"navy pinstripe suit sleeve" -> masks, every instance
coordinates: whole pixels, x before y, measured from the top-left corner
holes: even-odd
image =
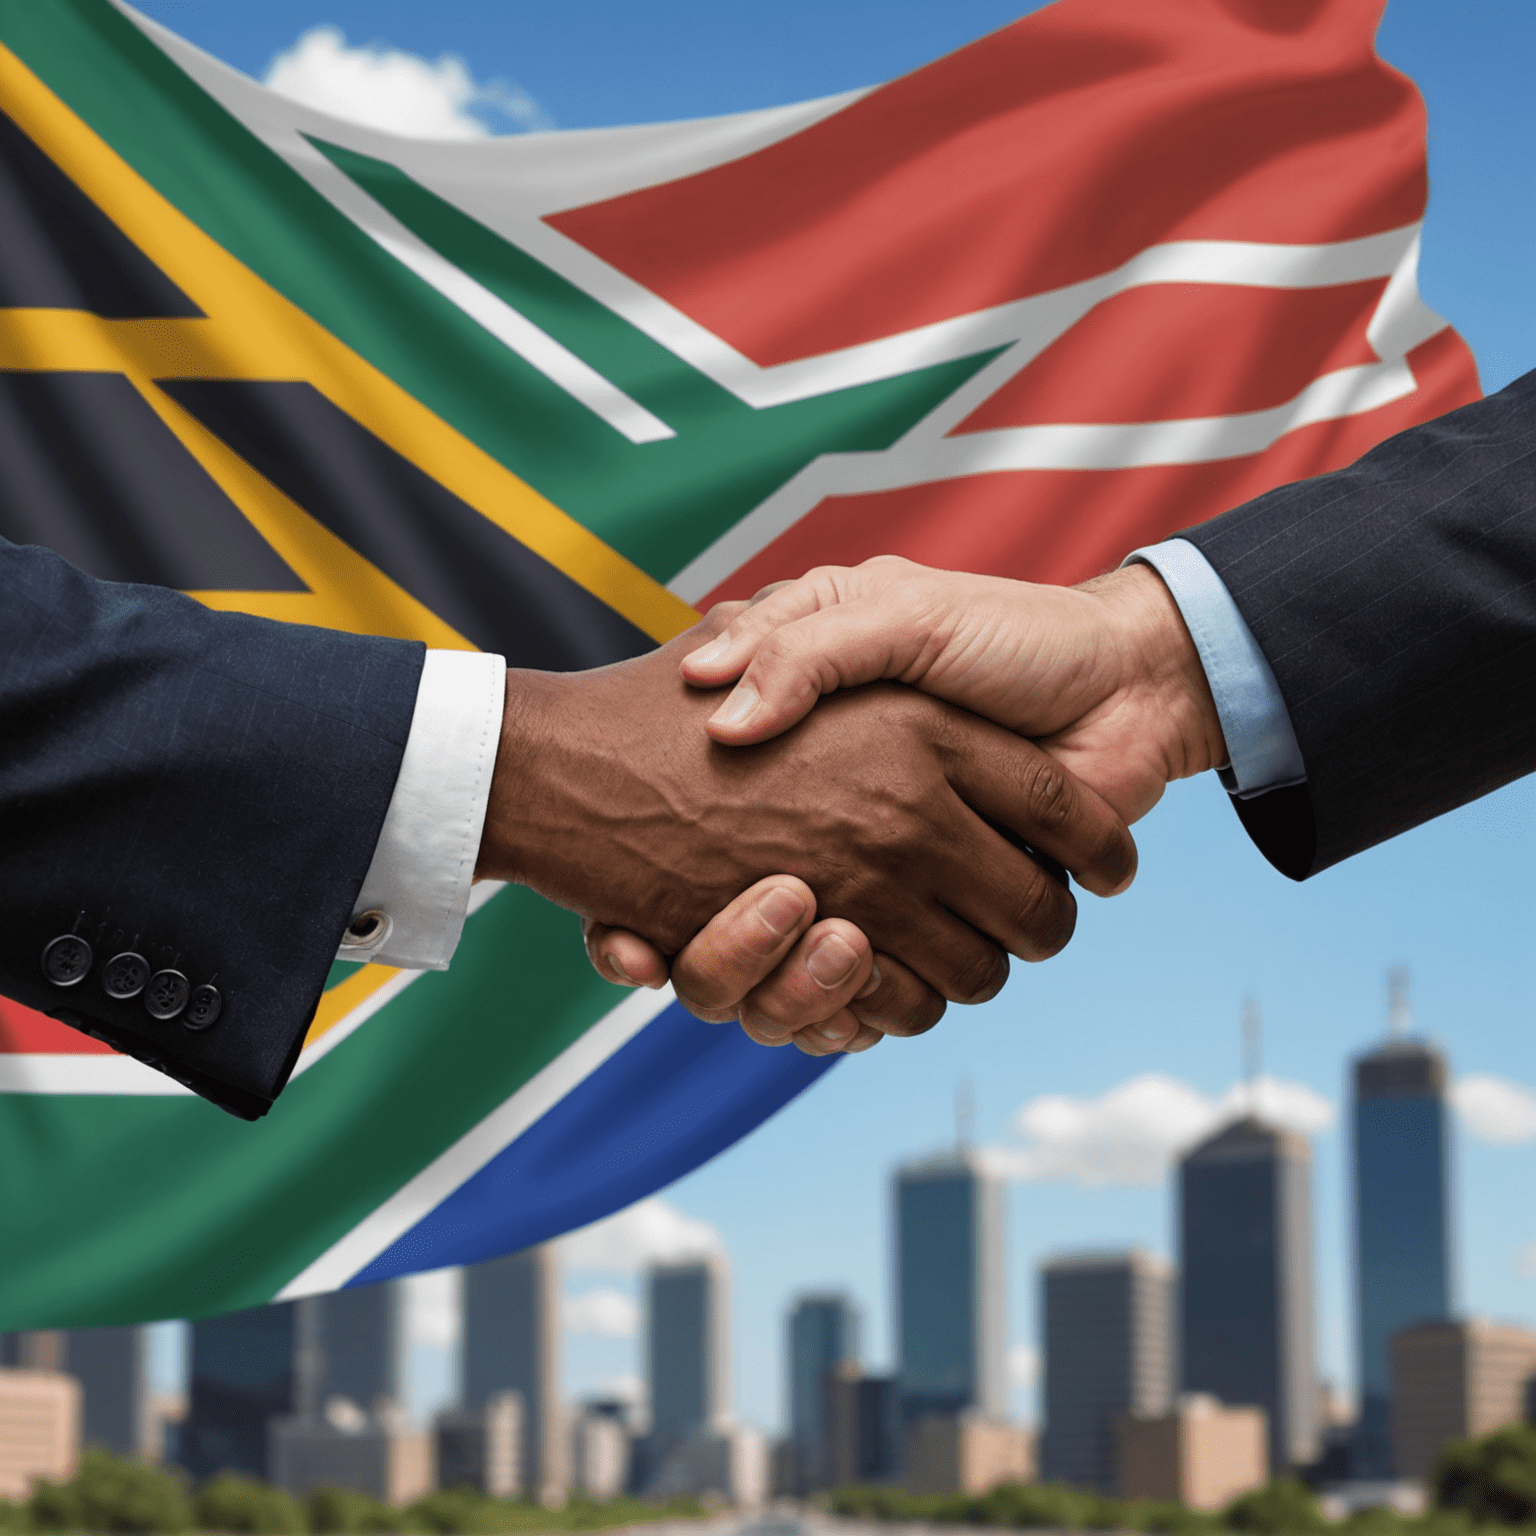
[[[1199,547],[1222,578],[1274,671],[1301,749],[1307,783],[1233,804],[1256,843],[1279,870],[1299,880],[1536,769],[1536,378],[1535,371],[1488,398],[1390,439],[1347,469],[1278,489],[1181,535]]]
[[[349,635],[214,611],[165,588],[96,581],[46,549],[0,542],[0,992],[99,1037],[168,1073],[229,1111],[249,1119],[264,1115],[292,1068],[377,841],[409,732],[425,648],[419,644]],[[215,1022],[201,1031],[150,1016],[144,995],[115,1001],[102,985],[105,961],[123,950],[217,988],[223,1004]],[[40,961],[47,944],[64,933],[82,937],[91,947],[90,970],[67,988],[49,980]]]

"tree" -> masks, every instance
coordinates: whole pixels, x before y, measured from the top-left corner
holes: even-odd
[[[1431,1479],[1437,1504],[1442,1509],[1464,1511],[1474,1522],[1519,1525],[1536,1520],[1536,1427],[1515,1424],[1481,1439],[1453,1442],[1442,1453]]]
[[[1323,1529],[1323,1520],[1316,1501],[1304,1485],[1293,1479],[1276,1479],[1266,1486],[1239,1497],[1225,1511],[1224,1522],[1231,1530],[1253,1533],[1257,1536],[1300,1536]]]
[[[304,1513],[297,1501],[285,1492],[238,1473],[224,1472],[212,1479],[196,1494],[195,1511],[199,1529],[206,1531],[240,1533],[244,1536],[299,1536],[307,1530]]]
[[[76,1477],[66,1484],[39,1483],[28,1503],[32,1526],[40,1530],[84,1530],[113,1533],[179,1533],[192,1526],[192,1509],[183,1475],[91,1448],[82,1454]]]

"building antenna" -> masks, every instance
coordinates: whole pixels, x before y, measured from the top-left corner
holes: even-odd
[[[1242,1014],[1242,1073],[1248,1097],[1250,1112],[1256,1115],[1259,1110],[1259,1085],[1262,1072],[1262,1014],[1257,996],[1249,995],[1244,998]]]
[[[971,1151],[974,1129],[974,1098],[970,1081],[963,1078],[957,1083],[955,1096],[956,1151],[963,1155]]]
[[[1389,969],[1387,978],[1389,1007],[1388,1026],[1389,1040],[1402,1041],[1412,1033],[1413,1024],[1408,994],[1409,970],[1407,964],[1397,963]]]

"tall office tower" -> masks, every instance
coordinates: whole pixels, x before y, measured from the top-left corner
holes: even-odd
[[[1152,1254],[1137,1250],[1125,1253],[1067,1255],[1045,1263],[1041,1275],[1044,1358],[1044,1431],[1041,1447],[1041,1477],[1113,1495],[1118,1490],[1118,1438],[1122,1418],[1128,1414],[1149,1417],[1165,1414],[1173,1396],[1172,1280],[1170,1266]]]
[[[1006,1411],[1006,1288],[1003,1186],[974,1153],[962,1150],[903,1166],[896,1172],[896,1281],[898,1328],[898,1370],[905,1427],[927,1414],[955,1415],[970,1407],[1000,1419]]]
[[[406,1402],[405,1282],[392,1281],[329,1293],[306,1304],[313,1308],[314,1375],[310,1411],[322,1410],[332,1398],[343,1397],[372,1414],[384,1398],[402,1409]]]
[[[1356,1477],[1385,1478],[1393,1474],[1391,1443],[1392,1392],[1390,1340],[1398,1331],[1413,1324],[1449,1318],[1452,1307],[1449,1153],[1450,1125],[1446,1100],[1447,1066],[1443,1056],[1428,1043],[1411,1037],[1405,971],[1399,966],[1390,975],[1389,1037],[1382,1046],[1354,1061],[1353,1146],[1357,1352],[1360,1411],[1351,1453],[1351,1471]]]
[[[181,1439],[181,1459],[196,1480],[202,1480],[228,1468],[265,1479],[269,1477],[268,1420],[295,1413],[300,1407],[297,1363],[296,1304],[291,1301],[198,1321],[192,1325],[189,1408]]]
[[[842,1294],[802,1296],[795,1302],[787,1323],[788,1394],[790,1407],[790,1434],[795,1446],[797,1491],[807,1493],[834,1486],[827,1420],[827,1384],[830,1372],[842,1362],[860,1359],[859,1316],[852,1302]]]
[[[652,1421],[648,1458],[653,1474],[661,1471],[668,1455],[689,1439],[723,1431],[730,1407],[729,1338],[729,1268],[724,1254],[713,1254],[691,1262],[651,1266],[647,1275],[645,1360]]]
[[[527,1496],[549,1505],[563,1499],[568,1489],[567,1439],[559,1396],[561,1375],[558,1254],[552,1242],[506,1257],[463,1269],[463,1392],[465,1409],[478,1412],[498,1393],[518,1392],[523,1406],[519,1484]]]
[[[147,1331],[139,1327],[69,1329],[64,1346],[66,1370],[80,1381],[82,1396],[81,1444],[105,1449],[118,1455],[156,1459],[159,1453],[157,1428],[149,1404]]]
[[[1222,1128],[1185,1157],[1179,1171],[1181,1274],[1180,1334],[1182,1391],[1212,1394],[1228,1406],[1262,1406],[1268,1415],[1270,1468],[1276,1477],[1312,1461],[1318,1442],[1309,1148],[1304,1138],[1249,1116]]]

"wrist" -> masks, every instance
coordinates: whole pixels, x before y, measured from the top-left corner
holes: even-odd
[[[557,724],[566,679],[561,675],[507,668],[502,723],[475,877],[537,886],[552,848],[562,837],[559,789],[560,774],[556,759],[563,756]]]
[[[1194,641],[1169,588],[1153,567],[1138,561],[1087,584],[1109,611],[1120,673],[1127,691],[1155,702],[1170,781],[1227,765],[1228,754],[1214,697]]]

